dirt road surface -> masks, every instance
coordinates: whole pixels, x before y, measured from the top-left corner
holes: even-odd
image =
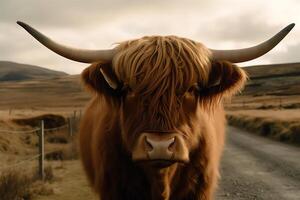
[[[248,133],[239,129],[233,127],[229,127],[227,133],[227,142],[221,166],[221,173],[222,177],[216,199],[219,200],[300,200],[300,148],[270,140],[270,139]]]
[[[254,135],[233,127],[228,128],[227,142],[222,162],[221,169],[222,178],[216,196],[216,200],[300,200],[300,148],[280,143],[269,139]],[[91,191],[88,185],[79,161],[64,161],[64,167],[54,172],[57,179],[52,185],[55,195],[37,197],[37,200],[94,200],[98,199]]]

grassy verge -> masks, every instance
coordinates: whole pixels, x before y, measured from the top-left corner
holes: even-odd
[[[230,113],[232,114],[227,114],[227,118],[229,125],[235,126],[264,136],[270,137],[277,140],[296,144],[300,145],[300,121],[298,120],[284,120],[280,119],[263,117],[259,117],[247,115],[238,114],[234,114]]]
[[[53,189],[48,185],[53,181],[54,177],[52,169],[53,167],[49,166],[45,168],[45,181],[40,181],[36,173],[24,173],[24,170],[20,169],[10,169],[6,171],[0,173],[0,195],[1,199],[6,200],[16,200],[20,199],[27,200],[34,200],[37,195],[42,196],[47,196],[53,194]]]
[[[84,199],[91,200],[97,200],[99,199],[92,191],[88,183],[81,164],[79,160],[74,160],[70,161],[63,161],[61,162],[53,161],[54,163],[57,162],[57,164],[53,164],[53,168],[56,179],[54,182],[50,183],[51,189],[53,187],[54,193],[48,196],[42,195],[38,196],[33,200],[86,200]]]

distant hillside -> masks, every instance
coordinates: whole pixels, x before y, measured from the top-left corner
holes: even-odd
[[[36,77],[42,77],[38,74],[35,74],[39,71],[46,72],[46,74],[43,73],[43,79],[38,79],[23,81],[0,81],[0,89],[1,93],[0,104],[0,109],[15,108],[26,108],[30,107],[49,108],[55,108],[59,107],[65,109],[69,107],[83,107],[90,98],[90,94],[84,90],[82,84],[80,84],[80,75],[62,76],[66,73],[57,72],[37,67],[30,67],[34,74],[25,71],[20,74]],[[249,74],[250,78],[245,89],[242,93],[242,95],[258,96],[259,97],[265,95],[275,95],[279,96],[290,95],[300,95],[300,63],[294,63],[292,64],[269,65],[253,66],[244,68]],[[3,77],[4,71],[5,68],[0,65],[0,77]],[[245,97],[250,100],[254,100],[254,98]],[[14,66],[9,67],[10,72]],[[49,79],[45,79],[45,77],[52,77]]]
[[[22,64],[6,61],[0,61],[0,81],[19,81],[37,79],[53,78],[56,77],[68,75],[66,73],[52,70],[36,66],[24,64]]]
[[[287,63],[285,64],[281,64],[261,65],[246,67],[244,68],[247,72],[250,78],[250,79],[243,93],[243,94],[258,95],[256,96],[265,95],[300,95],[300,63]]]

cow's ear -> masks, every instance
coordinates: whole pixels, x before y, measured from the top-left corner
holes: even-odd
[[[244,86],[247,79],[247,76],[244,70],[237,66],[229,62],[225,61],[213,61],[211,66],[211,70],[209,74],[209,77],[208,82],[205,87],[204,85],[203,95],[209,98],[218,97],[216,98],[220,100],[224,97],[229,97],[240,91]]]
[[[111,63],[93,63],[93,64],[84,70],[81,75],[81,78],[84,84],[87,88],[89,90],[93,92],[99,93],[110,94],[116,94],[120,85],[115,75],[112,70]]]

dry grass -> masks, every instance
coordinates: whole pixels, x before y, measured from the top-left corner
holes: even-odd
[[[61,116],[65,118],[74,115],[73,110],[83,110],[84,106],[90,97],[87,93],[83,92],[78,76],[68,76],[55,79],[26,81],[16,82],[0,82],[1,91],[0,106],[0,130],[31,130],[32,126],[36,126],[36,122],[40,120],[37,116],[52,114]],[[0,156],[1,160],[0,169],[0,173],[6,173],[7,167],[31,157],[37,154],[38,150],[37,146],[38,140],[36,133],[17,133],[12,133],[0,132]],[[64,164],[59,166],[45,167],[45,173],[47,182],[42,182],[35,180],[26,185],[30,186],[29,193],[38,198],[51,199],[44,195],[49,195],[55,193],[60,194],[60,191],[67,187],[63,184],[53,189],[53,186],[62,182],[64,178],[56,176],[56,172],[62,171],[67,172]],[[69,137],[67,128],[57,132],[46,133],[45,144],[45,152],[54,151],[62,151],[63,159],[73,159],[77,157],[76,150],[76,145],[72,138]],[[13,170],[25,174],[29,174],[28,178],[32,178],[30,172],[37,167],[37,160],[33,160],[22,164],[20,169]],[[74,174],[68,174],[72,180],[68,182],[70,195],[77,193],[73,198],[68,199],[86,199],[87,195],[81,195],[76,192],[81,190],[72,191],[74,179]],[[53,124],[45,128],[55,127],[63,123],[57,124],[63,120],[52,120]],[[0,193],[0,200],[14,200],[14,197],[6,197]],[[19,124],[13,122],[12,119],[18,119]],[[46,161],[46,163],[54,163],[57,161]],[[5,187],[0,186],[0,190]],[[81,183],[78,188],[82,187]],[[75,114],[79,115],[79,111]],[[55,196],[52,199],[57,199]],[[15,186],[13,188],[18,189]]]
[[[227,114],[228,123],[231,125],[236,126],[261,135],[266,136],[282,141],[298,144],[300,144],[300,120],[293,120],[293,118],[284,118],[284,115],[275,115],[266,117],[266,115],[272,115],[270,112],[269,114],[257,112],[255,116],[254,112],[250,115],[244,114],[240,114],[243,111],[239,111],[240,113],[234,113],[236,114],[231,113]],[[273,115],[275,112],[273,110]]]
[[[64,169],[63,167],[53,169],[50,165],[45,168],[45,178],[44,182],[38,180],[37,171],[37,159],[30,161],[26,161],[38,153],[37,149],[38,139],[36,133],[8,133],[4,132],[0,134],[0,155],[1,161],[0,170],[0,174],[2,173],[0,184],[0,200],[24,200],[28,199],[28,200],[44,197],[48,200],[48,195],[52,195],[55,191],[51,185],[62,179],[55,176],[55,170]],[[61,160],[69,160],[78,158],[77,150],[76,137],[70,137],[67,128],[53,132],[45,132],[45,152],[59,152]],[[25,125],[16,124],[11,120],[0,120],[0,129],[11,130],[28,130],[32,129],[31,124]],[[10,168],[17,164],[19,168],[13,167],[13,170],[7,172],[6,170]],[[32,169],[34,169],[34,173],[32,173]],[[51,159],[53,161],[53,154]],[[53,122],[57,122],[54,119]],[[50,163],[48,160],[46,163]],[[46,154],[46,159],[48,155]]]
[[[45,167],[44,170],[44,177],[45,175],[44,180],[50,182],[54,181],[54,174],[52,166],[49,165]]]
[[[16,133],[4,132],[0,132],[0,153],[19,155],[22,156],[27,155],[34,154],[36,141],[35,140],[36,136],[35,133]],[[16,125],[9,121],[2,121],[2,123],[0,127],[0,130],[7,130],[11,131],[20,130],[27,131],[32,129],[32,128],[21,126]]]
[[[32,173],[28,173],[23,171],[19,169],[12,169],[5,171],[0,174],[0,194],[1,200],[29,200],[33,199],[37,195],[49,195],[53,194],[53,190],[48,183],[49,181],[53,181],[54,177],[53,171],[51,166],[45,167],[45,182],[39,180],[36,172]]]
[[[48,136],[46,140],[48,141],[46,142],[52,143],[56,143],[65,144],[69,143],[69,138],[67,136],[58,134],[56,134]]]
[[[78,159],[78,143],[77,145],[78,140],[77,136],[70,137],[67,132],[58,132],[53,134],[49,134],[46,138],[47,143],[45,146],[45,151],[50,153],[46,153],[45,158],[48,160],[71,160]]]
[[[47,197],[54,194],[54,191],[50,183],[47,182],[37,181],[32,184],[31,191],[34,195],[34,200],[38,197],[36,196],[43,196]]]
[[[299,109],[300,95],[291,95],[287,96],[283,95],[279,96],[265,95],[260,96],[250,95],[242,95],[233,98],[232,101],[227,102],[225,105],[228,111],[229,110],[246,110],[267,109]]]
[[[90,97],[88,93],[84,92],[83,88],[80,84],[79,76],[66,76],[58,78],[43,80],[32,80],[16,82],[0,82],[1,93],[0,106],[0,110],[2,110],[1,116],[10,117],[14,117],[15,113],[20,114],[27,117],[32,113],[37,114],[49,113],[58,112],[60,113],[65,112],[71,112],[76,109],[83,108],[86,103]]]
[[[271,109],[265,110],[254,110],[250,109],[252,110],[247,110],[227,111],[227,114],[232,115],[241,115],[253,117],[258,117],[262,118],[278,120],[285,121],[295,121],[300,120],[300,109],[281,109],[275,110]]]
[[[21,161],[23,156],[36,155],[38,148],[38,139],[37,132],[27,133],[29,132],[21,132],[24,131],[29,131],[33,129],[39,123],[41,119],[45,119],[45,128],[49,128],[58,127],[65,124],[67,122],[63,116],[59,115],[45,114],[47,115],[36,116],[36,117],[12,119],[8,120],[0,120],[0,130],[16,131],[18,132],[1,132],[0,137],[0,154],[15,155],[20,155],[20,159]],[[62,129],[53,131],[49,132],[50,131],[45,132],[45,152],[62,152],[63,156],[62,159],[72,159],[77,157],[76,152],[76,137],[71,137],[69,134],[69,130],[67,126]],[[78,121],[75,125],[79,125]],[[76,135],[76,132],[73,134]],[[78,128],[72,127],[76,129]]]
[[[55,175],[57,180],[50,184],[51,188],[53,188],[54,192],[51,196],[37,196],[35,200],[81,200],[85,199],[94,200],[98,199],[92,191],[88,183],[80,162],[77,160],[73,161],[53,161],[53,167]]]
[[[78,157],[77,146],[75,144],[71,143],[62,147],[57,148],[57,150],[54,150],[50,152],[45,154],[45,159],[48,160],[71,160],[78,159]]]
[[[300,103],[300,95],[278,96],[263,95],[257,96],[242,95],[234,98],[231,103],[226,103],[227,116],[229,124],[245,129],[251,132],[253,132],[283,141],[300,144]]]
[[[0,193],[1,199],[6,200],[11,200],[24,199],[28,200],[32,199],[32,195],[30,191],[31,186],[33,181],[30,177],[22,174],[18,171],[8,171],[3,173],[2,173],[0,177]]]

